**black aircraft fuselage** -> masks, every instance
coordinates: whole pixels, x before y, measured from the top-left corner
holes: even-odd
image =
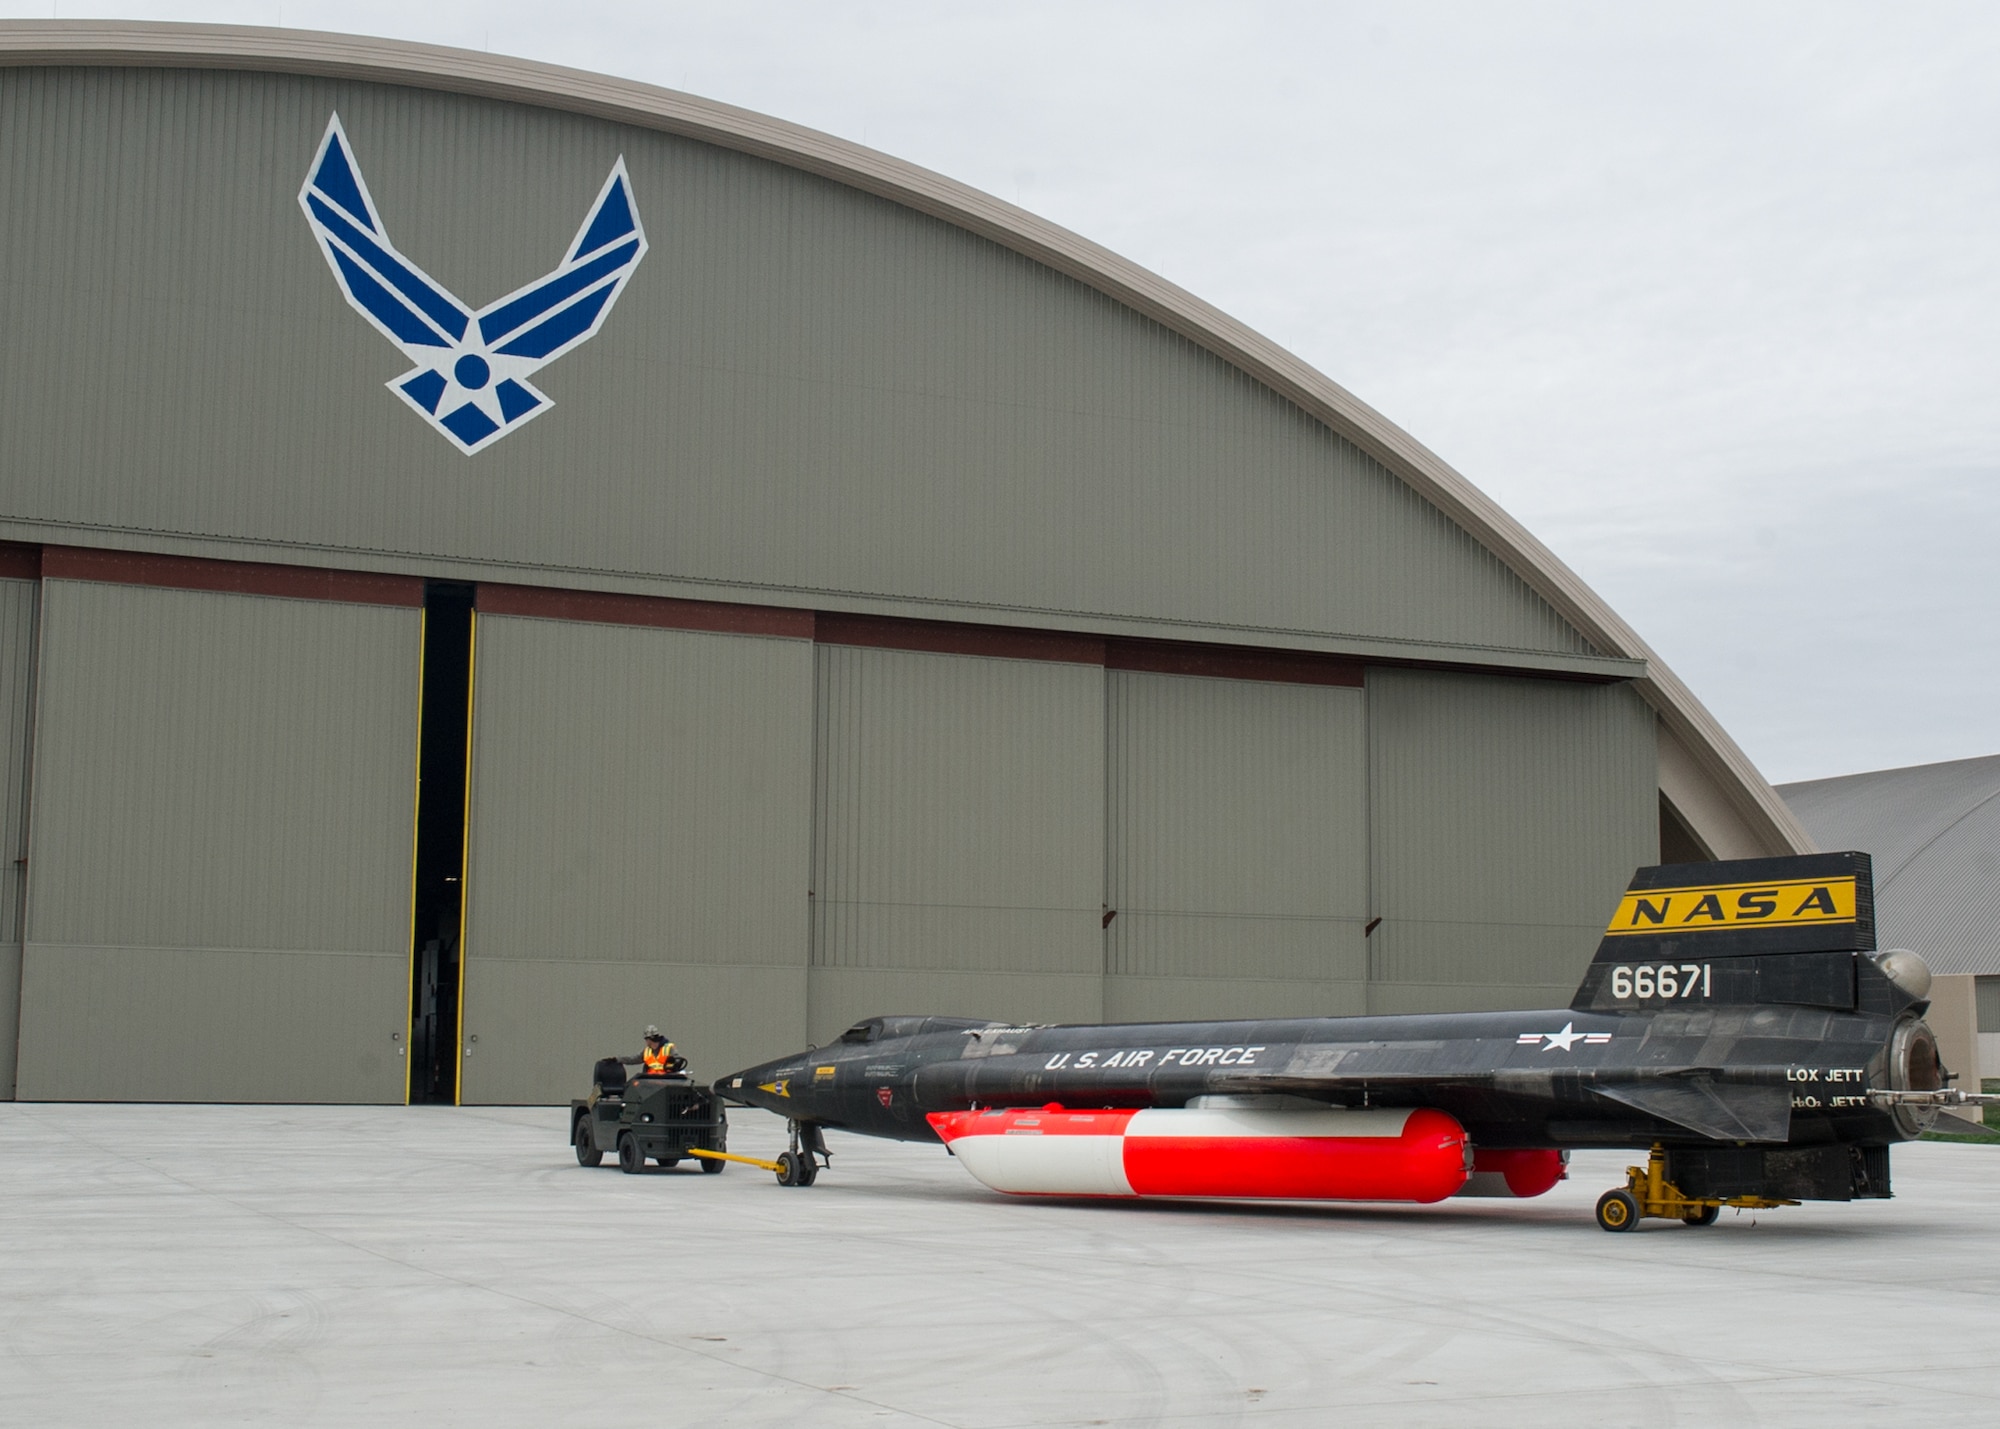
[[[1016,1025],[946,1017],[874,1017],[831,1044],[751,1067],[715,1083],[726,1098],[777,1112],[797,1124],[906,1140],[936,1140],[928,1114],[994,1107],[1180,1108],[1203,1096],[1272,1097],[1339,1107],[1436,1108],[1456,1119],[1475,1148],[1665,1148],[1688,1194],[1756,1194],[1836,1200],[1888,1194],[1887,1145],[1919,1135],[1936,1111],[1876,1094],[1933,1091],[1945,1085],[1934,1036],[1922,1020],[1926,979],[1919,959],[1873,953],[1872,892],[1866,855],[1843,854],[1639,870],[1570,1008],[1546,1010],[1113,1025]]]
[[[835,1044],[747,1070],[716,1084],[727,1097],[795,1119],[879,1137],[935,1142],[926,1113],[992,1106],[1177,1107],[1205,1094],[1288,1093],[1343,1106],[1436,1107],[1458,1119],[1476,1145],[1496,1147],[1630,1147],[1723,1140],[1810,1145],[1900,1141],[1922,1131],[1905,1113],[1871,1104],[1869,1089],[1912,1084],[1905,1059],[1924,1056],[1929,1033],[1915,1017],[1781,1008],[1724,1008],[1598,1016],[1568,1010],[1223,1022],[1019,1027],[949,1018],[879,1017],[860,1023]]]

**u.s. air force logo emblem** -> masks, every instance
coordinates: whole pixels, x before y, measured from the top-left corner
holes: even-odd
[[[535,372],[595,335],[648,248],[622,157],[617,160],[558,268],[475,312],[398,251],[387,235],[336,113],[331,119],[298,199],[347,302],[417,366],[386,385],[468,456],[483,449],[554,405],[529,379]]]

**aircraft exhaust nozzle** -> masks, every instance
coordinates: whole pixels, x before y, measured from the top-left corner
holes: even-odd
[[[1888,1085],[1876,1099],[1878,1105],[1886,1105],[1907,1137],[1913,1138],[1928,1130],[1935,1120],[1948,1083],[1934,1032],[1920,1018],[1906,1015],[1896,1025],[1888,1043]]]

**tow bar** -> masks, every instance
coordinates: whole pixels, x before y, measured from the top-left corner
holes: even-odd
[[[800,1125],[795,1122],[789,1126],[792,1146],[773,1161],[730,1153],[692,1148],[686,1154],[717,1162],[736,1161],[773,1172],[780,1185],[797,1187],[813,1185],[820,1167],[819,1162],[827,1154],[817,1126],[812,1124]]]
[[[707,1160],[748,1164],[774,1173],[784,1170],[778,1162],[741,1155],[695,1148],[691,1148],[686,1154]]]

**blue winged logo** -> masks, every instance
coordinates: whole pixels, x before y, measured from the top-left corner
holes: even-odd
[[[529,379],[537,371],[596,334],[648,248],[622,155],[616,162],[557,269],[475,312],[394,248],[376,209],[337,114],[333,114],[298,198],[347,302],[417,366],[386,385],[467,456],[484,449],[554,405]]]

